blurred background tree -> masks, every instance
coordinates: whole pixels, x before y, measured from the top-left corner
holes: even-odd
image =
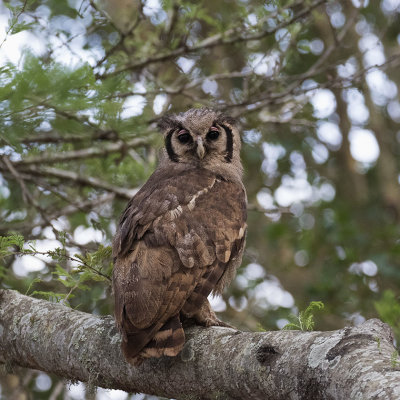
[[[242,124],[245,177],[249,201],[249,231],[244,262],[231,288],[212,302],[220,317],[244,330],[279,329],[311,301],[323,301],[325,309],[317,314],[315,330],[337,329],[376,316],[391,324],[400,340],[400,106],[398,88],[400,80],[400,0],[236,1],[140,0],[15,0],[0,2],[0,235],[9,237],[0,241],[0,276],[2,288],[10,288],[96,314],[111,314],[113,309],[110,290],[111,259],[109,247],[118,217],[129,199],[154,170],[162,140],[155,127],[160,115],[202,106],[216,108],[238,118]],[[81,399],[85,388],[36,371],[19,370],[1,377],[1,397],[16,399]],[[86,398],[127,399],[127,393],[86,390]],[[130,395],[131,399],[145,399],[146,395]]]

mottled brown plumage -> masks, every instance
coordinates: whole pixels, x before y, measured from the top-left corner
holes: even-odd
[[[211,309],[207,297],[211,293],[221,293],[223,289],[232,279],[241,262],[246,232],[246,194],[241,180],[242,170],[240,159],[240,136],[234,120],[220,113],[207,109],[193,109],[184,113],[163,118],[159,124],[165,138],[165,147],[159,166],[142,188],[129,202],[121,218],[113,244],[114,267],[113,278],[116,323],[123,335],[122,347],[124,355],[131,364],[139,365],[146,357],[177,356],[184,344],[185,337],[181,322],[182,318],[193,318],[204,326],[223,325]]]

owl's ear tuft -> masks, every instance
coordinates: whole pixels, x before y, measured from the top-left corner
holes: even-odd
[[[216,119],[216,123],[223,125],[226,124],[233,128],[233,127],[238,128],[239,126],[239,121],[233,117],[222,113],[218,115]]]
[[[158,120],[157,125],[159,129],[162,134],[166,135],[168,132],[169,131],[177,126],[177,121],[171,115],[168,115],[164,116]]]

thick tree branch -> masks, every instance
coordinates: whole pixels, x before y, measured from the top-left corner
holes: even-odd
[[[370,320],[360,326],[331,332],[311,332],[289,331],[267,332],[242,332],[226,328],[207,328],[193,327],[186,330],[187,342],[181,354],[175,358],[150,359],[136,369],[125,362],[119,349],[120,335],[116,332],[112,317],[99,317],[72,310],[64,306],[24,296],[15,291],[1,290],[0,295],[0,361],[11,367],[15,365],[51,372],[69,379],[85,381],[107,388],[117,388],[132,392],[142,392],[181,399],[244,399],[373,399],[397,399],[400,395],[400,375],[390,328],[378,320]]]

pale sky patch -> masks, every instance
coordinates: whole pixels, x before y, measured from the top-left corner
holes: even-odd
[[[125,119],[141,115],[142,111],[146,104],[146,99],[142,96],[138,95],[135,95],[127,97],[123,105],[123,108],[120,114],[121,119]]]
[[[367,129],[353,128],[350,133],[349,137],[350,143],[350,151],[354,159],[360,162],[365,163],[374,163],[377,159],[380,152],[378,143],[373,132]]]
[[[314,108],[314,112],[313,115],[317,118],[325,118],[331,115],[336,109],[336,100],[334,94],[330,90],[326,89],[318,89],[313,92],[310,101]]]

